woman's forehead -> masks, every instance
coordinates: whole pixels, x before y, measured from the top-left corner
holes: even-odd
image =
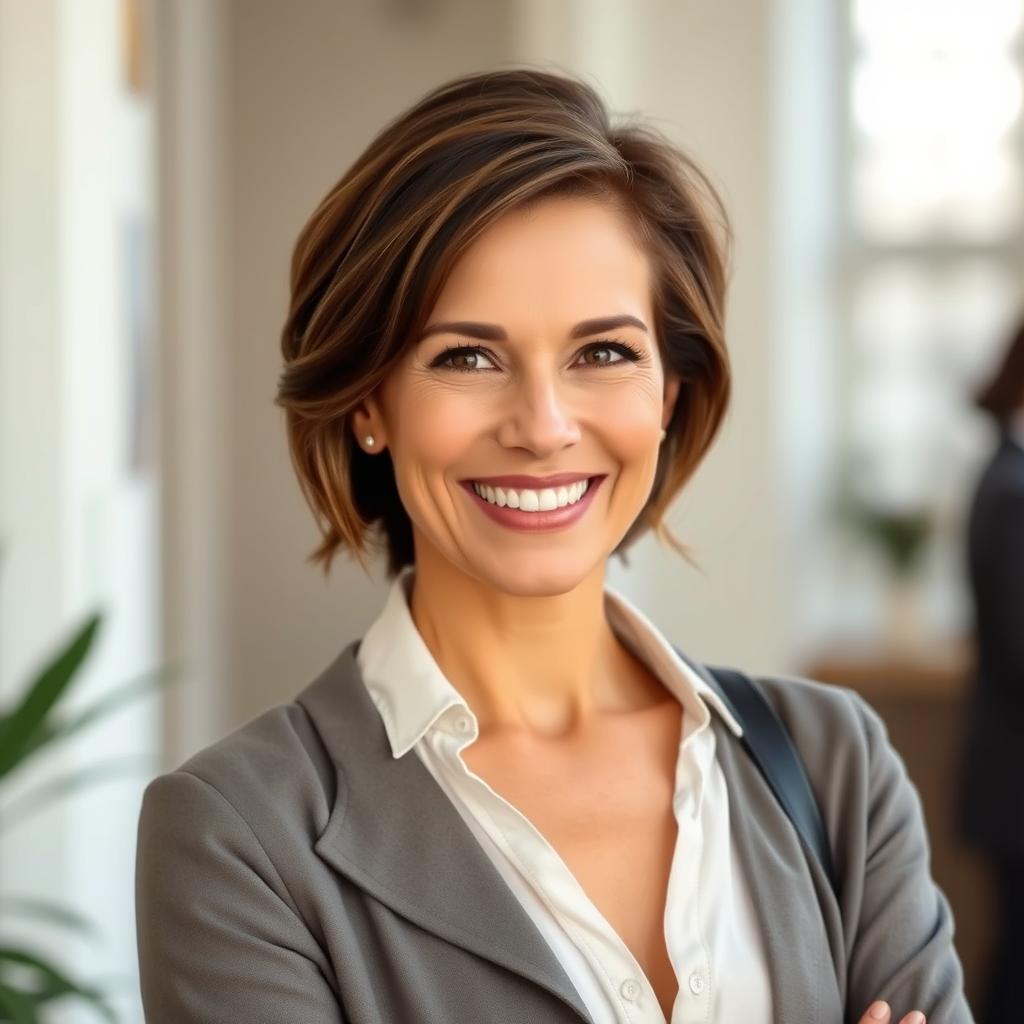
[[[568,329],[582,319],[623,311],[648,320],[651,272],[648,256],[637,246],[624,215],[598,200],[549,199],[526,211],[511,211],[489,226],[452,267],[429,319],[492,320],[502,317],[520,320],[532,315],[565,320]]]

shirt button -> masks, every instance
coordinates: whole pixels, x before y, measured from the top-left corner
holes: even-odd
[[[456,720],[456,727],[459,732],[465,733],[471,731],[471,723],[468,717],[462,716]]]
[[[629,978],[624,981],[620,987],[620,993],[627,1001],[635,1001],[641,992],[641,987],[635,979]]]
[[[694,995],[698,995],[702,993],[704,989],[704,979],[702,974],[695,970],[689,977],[688,981],[690,990]]]

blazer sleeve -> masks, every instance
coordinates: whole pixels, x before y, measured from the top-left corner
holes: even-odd
[[[287,1020],[315,1024],[342,1024],[347,1020],[326,976],[330,963],[298,913],[281,878],[252,829],[217,788],[195,774],[181,769],[153,778],[144,791],[138,826],[135,877],[136,921],[141,993],[146,1024],[279,1024]]]
[[[915,1008],[923,1011],[929,1024],[974,1024],[964,993],[962,967],[953,944],[954,924],[949,902],[930,876],[930,851],[920,798],[907,773],[903,761],[890,742],[883,720],[857,693],[847,690],[862,723],[867,743],[866,834],[863,860],[847,869],[856,871],[859,896],[855,920],[848,924],[847,1020],[856,1022],[871,1003],[880,998],[891,1003],[894,1022]]]

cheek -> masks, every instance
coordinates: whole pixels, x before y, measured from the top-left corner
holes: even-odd
[[[487,423],[486,410],[472,396],[443,389],[427,388],[418,390],[405,404],[399,420],[400,444],[405,464],[418,466],[427,472],[442,471],[462,460]]]
[[[599,421],[604,445],[617,466],[618,474],[614,486],[608,493],[611,511],[629,518],[634,517],[650,495],[657,472],[662,412],[660,390],[649,388],[623,388],[613,401],[609,401],[602,417]]]
[[[610,449],[620,455],[624,461],[634,460],[637,456],[652,450],[661,429],[661,411],[660,397],[655,397],[655,389],[643,388],[623,388],[607,396],[602,408],[599,422]]]

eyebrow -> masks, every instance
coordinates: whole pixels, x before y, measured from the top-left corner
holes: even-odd
[[[426,327],[420,337],[420,341],[433,334],[442,333],[460,334],[482,340],[497,341],[508,341],[507,332],[499,325],[481,322],[457,321],[455,322],[440,322]],[[624,314],[590,319],[579,322],[573,327],[570,333],[572,339],[580,338],[625,326],[635,326],[646,332],[649,330],[642,320],[630,315]]]

